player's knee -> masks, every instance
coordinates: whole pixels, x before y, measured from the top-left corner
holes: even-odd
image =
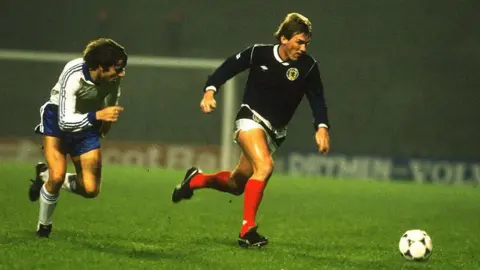
[[[95,198],[99,195],[100,191],[100,188],[96,187],[92,187],[88,188],[86,186],[84,194],[85,199],[86,198]]]
[[[49,172],[48,181],[51,185],[59,188],[61,187],[64,181],[65,175],[65,171],[59,170],[50,170]]]
[[[89,181],[84,179],[84,192],[83,196],[86,198],[95,198],[99,195],[100,191],[100,181],[96,181],[96,178],[95,180]]]
[[[267,178],[272,174],[274,166],[274,162],[272,157],[266,157],[261,160],[258,161],[255,165],[255,174],[265,176],[263,177]]]

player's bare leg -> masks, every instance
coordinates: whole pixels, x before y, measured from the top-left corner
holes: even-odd
[[[244,219],[238,242],[242,247],[255,246],[259,247],[267,244],[268,240],[256,232],[257,226],[255,222],[255,217],[259,206],[263,196],[263,191],[270,176],[273,170],[273,161],[267,143],[265,132],[261,128],[257,128],[244,131],[239,131],[237,141],[243,150],[238,164],[233,172],[223,171],[210,175],[204,174],[198,169],[194,167],[188,170],[182,183],[175,188],[172,195],[172,201],[176,203],[184,199],[190,199],[193,195],[193,190],[200,188],[211,188],[236,195],[244,194]]]
[[[37,230],[37,235],[41,237],[48,237],[52,228],[52,216],[58,200],[60,189],[64,189],[88,198],[96,197],[99,192],[100,187],[101,169],[101,160],[100,149],[95,149],[88,152],[77,157],[71,157],[76,169],[77,173],[66,173],[66,168],[67,162],[66,155],[62,148],[60,139],[52,136],[44,136],[44,147],[45,151],[44,155],[48,165],[48,169],[43,169],[45,165],[41,163],[37,164],[36,168],[37,172],[37,178],[31,186],[29,191],[32,202],[40,197],[40,207],[39,220]]]
[[[257,233],[257,225],[255,220],[258,209],[262,199],[264,190],[273,170],[274,163],[268,145],[266,136],[263,129],[256,128],[244,131],[240,131],[237,138],[237,141],[241,147],[245,156],[253,169],[253,173],[246,183],[244,190],[244,198],[243,221],[238,242],[241,247],[255,246],[260,247],[265,245],[269,242],[266,238]]]
[[[80,163],[80,157],[73,157],[72,160],[74,162],[76,169],[76,173],[66,173],[62,184],[61,189],[80,195],[87,198],[93,197],[92,196],[91,192],[86,192],[84,187],[83,182],[82,176],[84,175],[82,172],[82,167]],[[32,184],[29,190],[29,195],[30,201],[35,201],[39,199],[41,187],[43,186],[44,182],[47,182],[50,177],[50,171],[45,163],[41,162],[37,163],[35,168],[36,172],[36,179],[32,180]],[[93,154],[86,153],[84,155],[88,154],[87,157]],[[97,159],[95,159],[94,163],[97,164]],[[87,165],[82,166],[87,168]]]
[[[49,165],[48,170],[48,178],[44,185],[41,186],[40,191],[40,205],[39,218],[36,236],[44,237],[48,237],[51,231],[52,226],[52,222],[51,218],[59,197],[59,191],[63,183],[66,171],[66,155],[63,151],[61,145],[61,140],[58,138],[50,136],[44,136],[44,148],[46,161]]]
[[[86,198],[93,198],[97,197],[100,191],[101,181],[102,160],[101,159],[101,149],[95,149],[76,157],[72,157],[72,160],[75,166],[78,177],[77,180],[77,192]]]

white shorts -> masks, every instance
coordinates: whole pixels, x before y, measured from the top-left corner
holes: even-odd
[[[242,106],[240,110],[244,110],[244,113],[239,113],[235,122],[235,128],[233,141],[237,143],[238,135],[240,131],[246,131],[254,129],[262,129],[265,134],[270,152],[273,155],[286,137],[287,133],[287,129],[286,127],[279,129],[273,129],[269,121],[265,119],[247,105],[242,104]],[[245,115],[250,115],[251,113],[252,117],[245,117]]]

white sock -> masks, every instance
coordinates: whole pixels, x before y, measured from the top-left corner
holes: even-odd
[[[66,173],[64,181],[61,188],[70,192],[75,193],[77,186],[77,185],[76,181],[77,177],[76,173]],[[49,171],[47,170],[41,173],[40,174],[40,178],[41,178],[43,182],[46,182],[48,180],[49,176]]]
[[[56,206],[58,200],[59,194],[52,194],[45,190],[45,184],[44,184],[41,189],[40,194],[40,198],[39,202],[40,206],[39,217],[39,223],[44,225],[48,225],[52,223],[51,218],[51,217]]]

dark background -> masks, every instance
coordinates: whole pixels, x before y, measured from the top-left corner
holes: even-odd
[[[108,36],[123,44],[130,55],[216,58],[223,59],[254,43],[271,43],[277,26],[289,12],[299,12],[311,19],[313,26],[313,38],[309,50],[320,63],[330,114],[332,151],[340,153],[405,156],[479,159],[479,105],[480,99],[478,78],[480,59],[480,1],[390,0],[258,1],[195,1],[191,0],[163,1],[46,1],[40,2],[4,0],[0,4],[0,48],[80,53],[88,41],[101,36]],[[210,71],[131,67],[124,82],[122,102],[126,109],[118,126],[110,135],[110,139],[154,141],[211,145],[220,144],[221,110],[212,116],[203,116],[198,108],[204,81]],[[1,78],[0,83],[0,137],[30,137],[39,119],[38,109],[47,98],[63,67],[61,63],[43,63],[0,61]],[[303,102],[289,127],[289,136],[281,152],[314,150],[309,103]],[[240,96],[244,75],[237,84]]]

